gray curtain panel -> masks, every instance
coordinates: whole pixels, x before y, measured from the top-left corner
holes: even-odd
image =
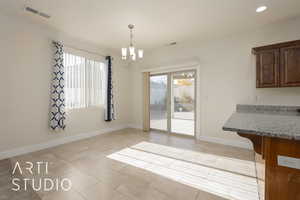
[[[106,58],[107,62],[107,83],[106,99],[105,106],[105,121],[112,121],[116,119],[114,103],[113,88],[112,71],[112,60],[111,56],[107,56]]]
[[[64,130],[66,126],[65,123],[66,116],[65,109],[65,104],[64,83],[64,72],[63,51],[63,46],[61,43],[57,42],[53,42],[54,48],[54,55],[53,74],[52,78],[51,95],[50,116],[50,126],[51,130],[57,131]]]

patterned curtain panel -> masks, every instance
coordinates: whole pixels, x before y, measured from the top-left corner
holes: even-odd
[[[107,62],[107,85],[106,98],[105,115],[105,121],[111,121],[116,119],[115,114],[114,102],[113,95],[113,89],[112,72],[112,61],[111,56],[107,56],[106,58]]]
[[[64,83],[64,75],[63,54],[63,46],[61,43],[57,42],[53,42],[53,43],[55,50],[54,58],[53,73],[52,85],[51,89],[50,122],[50,127],[52,130],[57,131],[64,130],[66,126],[65,125],[65,104]]]

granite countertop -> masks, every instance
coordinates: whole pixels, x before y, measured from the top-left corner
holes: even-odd
[[[232,114],[223,127],[223,131],[228,131],[244,133],[259,135],[264,136],[275,137],[287,139],[291,139],[300,140],[300,106],[284,106],[262,105],[243,105],[239,104],[237,107],[236,112]]]

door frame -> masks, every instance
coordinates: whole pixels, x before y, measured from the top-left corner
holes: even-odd
[[[197,82],[198,74],[197,69],[185,69],[181,70],[176,70],[167,72],[157,73],[150,73],[149,82],[151,81],[151,76],[154,76],[167,75],[167,130],[163,130],[152,128],[151,127],[151,120],[150,109],[149,110],[149,118],[150,130],[152,130],[167,133],[168,135],[173,134],[179,135],[181,136],[192,137],[196,138],[197,118],[197,103],[198,99],[197,90]],[[172,132],[171,129],[171,118],[172,120],[171,111],[171,106],[173,106],[172,93],[172,88],[173,90],[172,83],[172,74],[179,73],[181,72],[194,72],[194,121],[194,131],[193,135],[187,135],[180,133]],[[149,91],[149,107],[150,107],[151,91],[151,84],[149,83],[150,90]]]

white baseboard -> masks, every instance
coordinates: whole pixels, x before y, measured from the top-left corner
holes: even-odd
[[[142,129],[143,129],[142,125],[136,124],[128,124],[128,128]]]
[[[251,142],[246,142],[248,141],[243,142],[235,141],[221,138],[205,136],[197,136],[197,140],[201,140],[203,141],[215,143],[220,144],[231,146],[238,147],[246,149],[253,149]],[[138,124],[128,124],[128,127],[131,128],[142,129],[142,125]]]
[[[253,147],[251,143],[246,141],[246,142],[235,141],[221,138],[205,136],[198,136],[197,139],[200,140],[208,142],[216,143],[226,145],[242,148],[253,150]]]
[[[253,146],[252,146],[251,142],[246,142],[248,141],[243,142],[230,140],[221,138],[205,136],[196,136],[197,140],[200,140],[204,141],[209,142],[220,144],[231,146],[242,148],[253,150]],[[142,129],[142,125],[138,124],[128,124],[128,126],[129,128]]]
[[[119,130],[126,128],[131,128],[142,129],[142,126],[138,124],[130,124],[126,125],[123,125],[110,128],[107,128],[91,132],[74,135],[52,140],[48,142],[37,144],[22,147],[2,152],[0,152],[0,160],[13,157],[16,156],[41,150],[45,149],[72,142],[84,139],[111,132]],[[252,144],[249,142],[243,142],[228,140],[220,138],[204,136],[200,136],[196,138],[199,140],[216,143],[226,145],[232,146],[249,149],[253,149]]]
[[[84,133],[82,133],[57,139],[52,140],[48,142],[37,144],[22,147],[2,152],[0,152],[0,160],[13,157],[16,156],[41,150],[57,146],[59,145],[68,143],[84,139],[111,132],[119,130],[126,128],[128,128],[128,125],[122,125],[120,126],[113,127],[111,128],[107,128],[95,131]]]

